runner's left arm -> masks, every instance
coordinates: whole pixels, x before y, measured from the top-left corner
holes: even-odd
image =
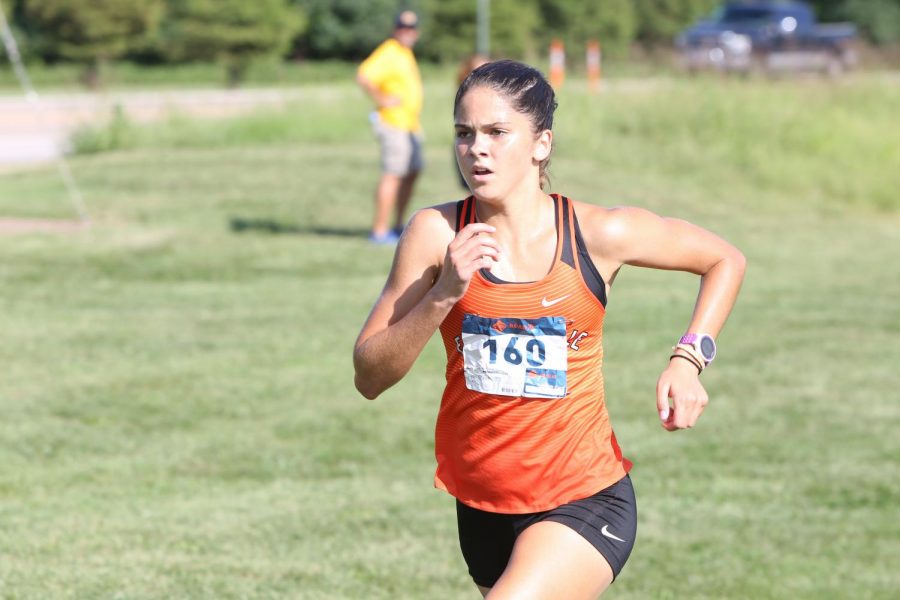
[[[747,260],[739,250],[715,234],[682,220],[661,217],[643,209],[625,207],[590,211],[594,228],[592,255],[596,252],[601,258],[601,272],[608,282],[624,264],[658,269],[686,271],[700,276],[700,288],[686,332],[704,333],[717,337],[734,305],[743,280]],[[686,360],[672,358],[657,382],[657,406],[663,426],[668,430],[687,428],[694,425],[708,402],[708,395],[699,380],[699,370]],[[670,411],[669,398],[673,405]]]

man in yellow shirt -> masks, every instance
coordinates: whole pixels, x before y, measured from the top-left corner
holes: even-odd
[[[370,240],[378,244],[391,244],[396,242],[404,226],[404,214],[411,198],[416,179],[423,166],[421,132],[419,119],[423,101],[422,82],[412,49],[419,37],[417,14],[407,10],[397,16],[392,37],[380,44],[358,69],[357,81],[375,103],[377,110],[372,116],[373,127],[380,146],[382,174],[376,192],[376,205]],[[392,209],[395,213],[394,228],[390,229],[389,220]]]

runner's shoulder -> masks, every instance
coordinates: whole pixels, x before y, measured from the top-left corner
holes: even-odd
[[[630,229],[647,221],[658,219],[656,215],[650,211],[639,207],[623,205],[607,207],[578,201],[573,203],[581,231],[589,246],[594,239],[599,243],[613,241],[618,238],[629,233]]]
[[[595,259],[618,255],[623,247],[647,230],[660,223],[660,217],[648,210],[640,207],[624,205],[612,206],[603,206],[581,202],[573,202],[582,236],[588,250]]]
[[[401,240],[401,245],[409,247],[419,254],[427,256],[432,254],[437,261],[442,264],[447,247],[456,234],[456,202],[454,201],[419,209],[412,216],[408,223]]]
[[[452,240],[456,232],[457,202],[453,201],[420,209],[415,212],[409,222],[408,228],[409,232],[417,237],[422,236],[433,237],[443,242],[445,246]]]

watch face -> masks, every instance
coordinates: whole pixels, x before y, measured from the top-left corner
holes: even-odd
[[[715,357],[716,351],[716,346],[714,340],[710,337],[706,336],[701,338],[700,343],[700,351],[703,356],[707,361],[711,361]]]

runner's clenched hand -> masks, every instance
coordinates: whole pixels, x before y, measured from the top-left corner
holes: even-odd
[[[463,297],[475,272],[483,268],[490,270],[500,254],[500,250],[498,242],[488,234],[495,232],[495,227],[482,223],[471,223],[458,232],[447,248],[444,263],[434,289],[442,296],[454,302]]]
[[[684,360],[670,359],[670,364],[660,377],[657,384],[657,409],[659,413],[662,426],[669,431],[693,427],[696,423],[708,402],[708,395],[699,379],[699,375],[695,366]],[[672,404],[670,408],[670,398]]]

